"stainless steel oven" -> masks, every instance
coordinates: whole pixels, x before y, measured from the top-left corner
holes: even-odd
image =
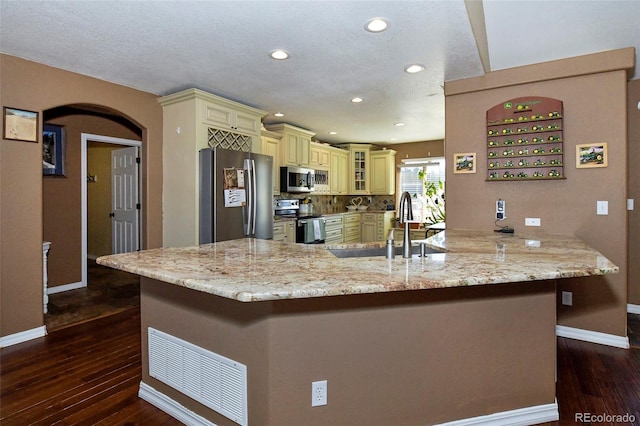
[[[298,217],[296,227],[296,243],[313,244],[324,244],[326,236],[325,229],[325,218],[317,215],[308,215],[310,216]]]
[[[322,215],[304,214],[300,214],[300,200],[296,199],[283,199],[274,201],[274,214],[279,217],[285,217],[296,218],[296,243],[313,244],[321,244],[325,242],[326,235],[325,230],[325,219]]]

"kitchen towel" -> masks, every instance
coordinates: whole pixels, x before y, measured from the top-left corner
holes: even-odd
[[[305,234],[304,243],[312,243],[315,241],[324,241],[326,236],[324,226],[324,220],[320,219],[310,219],[306,221],[305,228]]]

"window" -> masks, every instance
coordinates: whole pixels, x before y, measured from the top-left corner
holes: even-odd
[[[412,197],[412,209],[415,222],[426,223],[433,223],[444,220],[444,193],[445,171],[445,158],[431,158],[429,159],[403,159],[400,168],[400,179],[399,192],[397,196],[399,202],[400,197],[405,191],[410,193]],[[434,193],[428,198],[426,187],[420,177],[423,172],[426,184],[433,184]],[[442,188],[439,187],[442,182]]]

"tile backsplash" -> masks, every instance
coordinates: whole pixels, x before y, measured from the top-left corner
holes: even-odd
[[[320,195],[313,195],[293,194],[281,193],[281,195],[276,197],[278,199],[299,199],[310,198],[313,205],[313,213],[320,214],[325,214],[347,212],[346,206],[352,204],[353,199],[362,198],[362,205],[369,205],[368,210],[387,210],[389,205],[395,211],[395,196],[382,196],[378,195],[366,196],[342,196]]]

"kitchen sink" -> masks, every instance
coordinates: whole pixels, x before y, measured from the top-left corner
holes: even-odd
[[[336,249],[328,249],[333,255],[339,258],[368,257],[384,257],[386,254],[386,247],[377,247],[373,248],[358,248]],[[420,248],[418,245],[412,245],[411,249],[412,256],[419,256]],[[402,257],[403,251],[402,246],[396,246],[394,249],[396,257]],[[426,246],[425,252],[426,254],[437,253],[441,253]]]

